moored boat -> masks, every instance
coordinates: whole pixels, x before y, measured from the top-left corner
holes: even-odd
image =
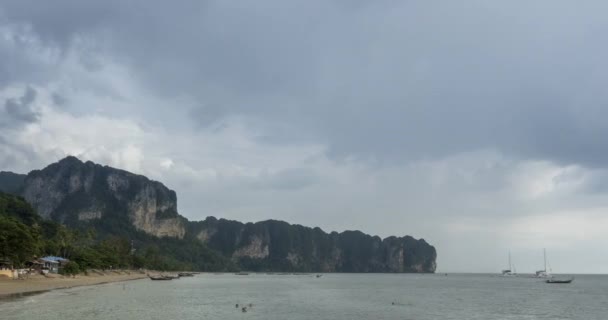
[[[546,249],[543,249],[544,263],[544,269],[542,270],[536,271],[535,276],[535,277],[540,278],[551,278],[551,276],[547,270],[547,264],[546,253]]]
[[[182,272],[178,273],[178,276],[181,277],[193,277],[194,275],[194,273],[188,272]]]
[[[508,277],[511,276],[516,276],[516,273],[512,264],[511,257],[511,253],[509,250],[508,260],[509,268],[504,270],[502,270],[502,276]]]
[[[574,279],[574,277],[573,277],[569,279],[557,279],[553,278],[549,279],[546,280],[546,283],[555,284],[567,284],[571,283]]]

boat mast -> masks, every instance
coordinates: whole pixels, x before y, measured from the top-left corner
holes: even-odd
[[[546,248],[543,249],[544,259],[544,270],[546,274],[547,271],[547,267],[546,252]]]
[[[509,269],[512,273],[513,270],[512,269],[511,257],[511,253],[509,249],[509,256],[508,254],[509,262]]]

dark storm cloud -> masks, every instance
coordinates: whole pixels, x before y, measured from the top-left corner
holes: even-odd
[[[97,27],[102,27],[109,22],[112,18],[120,13],[122,1],[89,1],[67,0],[59,0],[52,2],[43,2],[32,0],[16,1],[8,0],[0,4],[0,17],[12,22],[24,22],[29,24],[41,38],[48,42],[53,42],[65,48],[72,40],[74,35],[81,34],[94,29]]]
[[[608,72],[608,47],[602,39],[608,27],[603,15],[608,6],[604,1],[590,1],[578,6],[569,1],[518,1],[497,3],[484,1],[430,3],[423,1],[378,1],[373,3],[341,1],[272,1],[234,2],[216,1],[136,2],[108,1],[95,2],[71,1],[44,2],[19,0],[2,2],[3,14],[12,23],[27,23],[46,42],[67,47],[76,39],[88,37],[100,43],[101,53],[132,67],[138,77],[157,93],[172,96],[184,94],[195,98],[202,107],[190,112],[192,120],[206,126],[228,115],[247,115],[268,129],[265,141],[287,143],[305,138],[321,141],[329,146],[328,152],[337,159],[350,157],[381,162],[400,162],[410,159],[442,157],[456,153],[488,148],[526,159],[544,159],[560,163],[575,163],[595,167],[608,167],[607,114],[608,95],[604,89]]]
[[[52,75],[52,68],[39,61],[28,54],[27,50],[30,45],[27,38],[17,36],[15,33],[10,33],[0,29],[0,88],[16,82],[39,83],[48,80]],[[2,27],[2,16],[0,12],[0,27]],[[20,33],[23,30],[13,30]]]
[[[4,122],[8,124],[16,125],[22,123],[30,123],[38,121],[40,115],[36,111],[32,109],[32,105],[36,98],[37,93],[35,89],[31,87],[27,87],[22,97],[18,99],[10,98],[5,101],[5,111],[8,117]]]
[[[442,1],[362,0],[162,1],[2,0],[0,10],[0,169],[22,172],[42,167],[68,154],[80,154],[93,161],[134,171],[164,182],[179,193],[179,212],[194,220],[213,215],[246,221],[274,218],[331,230],[360,229],[379,235],[410,234],[432,240],[441,254],[440,267],[469,272],[474,260],[479,271],[499,271],[504,253],[518,245],[528,251],[531,243],[546,247],[576,244],[554,263],[566,269],[574,266],[605,271],[590,247],[603,246],[608,242],[601,227],[605,221],[608,112],[608,59],[606,2],[594,0],[577,3],[567,0],[514,1]],[[39,92],[34,101],[20,91],[29,84]],[[22,125],[32,120],[39,121],[26,131]],[[535,271],[537,259],[525,269]],[[462,243],[475,244],[464,249]]]
[[[51,97],[53,102],[56,106],[62,107],[63,106],[67,103],[67,99],[65,97],[58,93],[53,93]]]
[[[318,182],[320,178],[316,173],[309,169],[301,168],[295,168],[293,169],[284,170],[275,174],[268,174],[259,179],[259,186],[264,187],[272,188],[280,190],[299,190],[303,188],[311,186]]]

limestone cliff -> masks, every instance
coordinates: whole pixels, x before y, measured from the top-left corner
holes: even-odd
[[[140,242],[140,246],[146,246],[146,242],[161,248],[174,248],[167,251],[173,260],[191,263],[194,257],[198,257],[197,268],[217,270],[228,265],[251,271],[346,272],[412,272],[425,273],[434,272],[436,267],[436,250],[423,239],[417,240],[409,236],[381,238],[356,231],[326,233],[319,228],[310,228],[272,220],[253,223],[244,223],[210,217],[203,221],[190,222],[178,214],[176,193],[159,182],[121,170],[88,162],[83,162],[74,157],[68,157],[43,169],[30,172],[27,176],[4,173],[0,174],[0,185],[24,197],[40,216],[73,227],[93,228],[102,236],[119,236]],[[161,239],[157,237],[169,237],[178,239]]]
[[[26,177],[26,175],[22,174],[18,174],[10,172],[0,171],[0,192],[3,192],[13,194],[18,194],[21,188]]]
[[[321,272],[402,272],[433,273],[436,267],[436,253],[435,248],[422,239],[418,240],[408,236],[402,237],[389,237],[383,240],[378,237],[370,236],[358,231],[334,232],[328,234],[319,228],[309,228],[298,225],[291,225],[285,222],[272,220],[245,224],[239,222],[209,217],[205,221],[192,223],[189,232],[209,246],[229,257],[244,269],[255,271],[298,271]]]
[[[89,162],[84,163],[75,157],[68,157],[43,169],[30,172],[25,179],[21,194],[37,211],[43,218],[50,219],[70,225],[101,219],[113,219],[119,221],[127,219],[137,229],[155,236],[163,236],[183,238],[185,234],[185,219],[177,215],[177,200],[175,192],[167,188],[162,184],[139,175]]]

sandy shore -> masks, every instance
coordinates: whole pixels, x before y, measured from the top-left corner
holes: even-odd
[[[146,275],[138,272],[94,272],[87,275],[79,275],[74,278],[55,275],[51,278],[40,276],[34,276],[25,280],[18,280],[0,279],[0,300],[4,297],[9,297],[20,294],[39,292],[57,289],[68,288],[79,286],[85,286],[113,282],[125,281],[146,278]]]

